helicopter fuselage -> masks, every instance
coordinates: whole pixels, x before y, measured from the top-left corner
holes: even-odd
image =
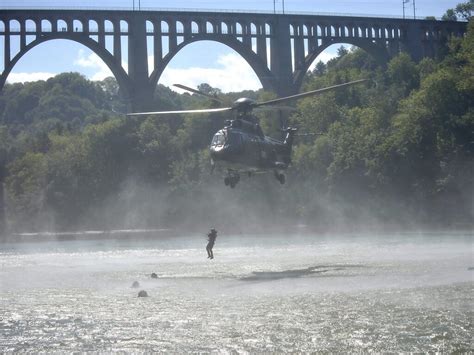
[[[234,120],[229,122],[229,125],[218,131],[213,138],[210,147],[210,151],[213,167],[226,170],[231,179],[230,184],[232,188],[232,177],[238,176],[241,172],[250,174],[261,172],[274,171],[278,179],[283,183],[284,179],[279,171],[286,169],[291,161],[292,135],[292,130],[288,131],[286,139],[283,142],[264,135],[259,125],[256,123],[243,120]]]

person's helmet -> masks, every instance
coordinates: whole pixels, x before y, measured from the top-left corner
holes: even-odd
[[[217,232],[215,228],[211,228],[210,231],[213,232]]]

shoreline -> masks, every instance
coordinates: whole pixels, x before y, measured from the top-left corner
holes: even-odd
[[[204,235],[208,229],[199,227],[194,229],[186,228],[148,228],[126,229],[92,230],[64,231],[22,232],[10,233],[0,238],[0,244],[11,243],[46,242],[55,241],[108,240],[120,240],[133,239],[137,240],[156,239],[179,238],[183,236]],[[339,226],[335,228],[318,228],[301,224],[299,225],[286,225],[278,227],[274,226],[257,228],[249,228],[244,232],[240,229],[234,228],[216,227],[221,235],[246,235],[267,236],[275,234],[281,235],[285,234],[293,236],[306,236],[313,235],[317,236],[340,235],[352,235],[356,236],[362,234],[372,235],[377,234],[414,235],[418,234],[426,236],[430,234],[439,235],[445,233],[468,236],[474,237],[474,228],[471,226],[463,226],[463,228],[433,227],[404,228],[392,226],[369,226],[365,228],[360,228],[360,226]]]

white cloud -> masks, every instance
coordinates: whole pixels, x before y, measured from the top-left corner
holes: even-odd
[[[16,72],[13,72],[8,75],[7,82],[10,83],[21,83],[42,80],[46,80],[57,75],[56,73],[42,72],[34,72],[30,73],[20,72],[14,73]]]
[[[92,80],[102,80],[108,77],[113,75],[108,67],[96,53],[90,53],[87,57],[85,54],[83,49],[79,50],[78,58],[74,61],[74,65],[84,68],[91,69],[95,71],[89,78]]]
[[[181,69],[175,68],[168,66],[160,77],[159,83],[173,88],[173,90],[180,91],[171,85],[177,83],[195,88],[202,83],[206,83],[225,92],[236,92],[248,89],[257,90],[262,87],[258,78],[246,61],[236,53],[230,53],[218,57],[217,61],[218,67],[214,68],[193,67]]]

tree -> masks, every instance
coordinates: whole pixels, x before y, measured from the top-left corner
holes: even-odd
[[[474,11],[474,0],[470,0],[468,1],[463,3],[459,3],[454,9],[448,9],[444,15],[442,16],[442,20],[449,21],[457,21],[459,16],[462,20],[464,20],[469,21],[471,18]]]
[[[463,19],[467,21],[469,21],[471,18],[474,11],[474,0],[470,0],[467,2],[458,4],[454,10],[457,15]]]
[[[178,150],[169,126],[165,123],[155,120],[157,119],[149,118],[139,125],[137,132],[138,144],[137,148],[140,153],[139,157],[141,168],[141,174],[143,178],[154,183],[166,183],[170,176],[170,171],[173,160],[178,159],[177,154]]]
[[[22,157],[9,164],[8,169],[9,173],[6,179],[6,184],[9,198],[11,201],[10,209],[14,216],[14,221],[19,222],[18,224],[24,228],[30,228],[35,229],[41,226],[42,217],[47,211],[45,196],[45,189],[47,182],[46,176],[47,170],[47,162],[44,154],[28,152]]]
[[[454,9],[448,9],[444,15],[442,16],[442,20],[447,21],[457,21],[457,17],[455,12]]]
[[[213,87],[206,83],[203,83],[198,85],[197,89],[202,92],[209,95],[217,96],[221,94],[221,90],[217,88],[213,88]]]
[[[412,90],[416,88],[419,84],[419,73],[416,65],[407,53],[401,53],[390,61],[388,65],[387,73],[392,82],[397,84],[404,88],[406,95]]]
[[[321,61],[319,61],[316,65],[314,70],[313,73],[315,73],[317,75],[321,76],[326,73],[327,67],[325,63]]]
[[[348,49],[344,46],[341,45],[338,49],[337,52],[338,57],[342,57],[348,54],[349,53]]]
[[[0,238],[6,230],[5,207],[5,202],[4,183],[7,173],[7,166],[11,148],[11,141],[9,135],[5,126],[0,126]]]

